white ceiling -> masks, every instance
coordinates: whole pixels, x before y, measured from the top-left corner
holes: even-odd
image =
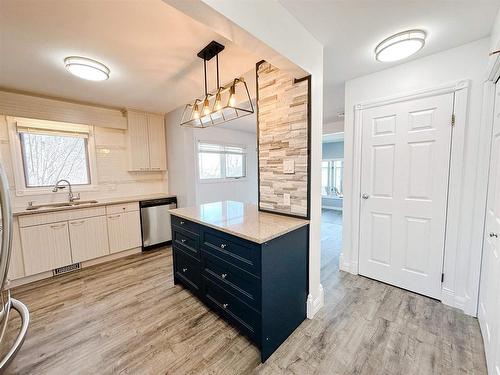
[[[410,59],[414,59],[467,43],[489,35],[500,4],[500,0],[463,0],[457,1],[429,0],[279,0],[282,5],[293,15],[325,46],[324,55],[324,121],[328,122],[337,120],[336,114],[344,109],[344,82],[352,78],[388,68],[399,63],[383,63],[375,61],[373,51],[376,45],[385,38],[397,32],[415,28],[424,29],[428,34],[426,47]]]
[[[221,84],[253,68],[260,59],[246,52],[199,23],[159,0],[132,0],[110,1],[80,0],[52,0],[34,1],[0,0],[0,86],[3,87],[113,106],[133,108],[157,112],[167,112],[203,94],[203,63],[195,54],[213,39],[227,46],[220,56]],[[110,80],[100,82],[86,81],[70,75],[64,68],[63,59],[70,55],[79,55],[96,59],[111,68]]]

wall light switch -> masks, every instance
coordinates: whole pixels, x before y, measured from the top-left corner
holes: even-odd
[[[294,160],[290,160],[284,160],[283,163],[283,173],[286,174],[293,174],[295,173],[295,169]]]
[[[288,193],[284,193],[283,198],[283,203],[285,206],[289,206],[291,205],[291,201],[290,194]]]

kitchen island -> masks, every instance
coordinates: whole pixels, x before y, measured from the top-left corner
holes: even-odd
[[[207,203],[194,207],[174,209],[170,211],[172,218],[172,238],[174,265],[174,283],[180,283],[189,289],[201,300],[251,339],[260,349],[262,363],[269,357],[306,317],[306,303],[308,292],[308,221],[259,211],[256,205],[230,201]]]

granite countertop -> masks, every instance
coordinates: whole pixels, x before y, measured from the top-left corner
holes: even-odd
[[[32,210],[27,210],[26,207],[13,207],[13,215],[16,216],[29,215],[53,212],[88,208],[109,205],[116,204],[137,202],[146,200],[166,198],[175,197],[175,195],[160,193],[156,194],[152,194],[142,195],[123,197],[117,197],[97,199],[98,203],[86,204],[79,205],[74,206],[52,207],[46,207],[38,209]],[[35,205],[44,203],[42,202],[35,202]],[[86,198],[81,200],[87,200]]]
[[[289,217],[281,215],[268,213],[259,211],[257,205],[233,201],[222,201],[199,205],[194,207],[180,208],[169,210],[172,215],[196,222],[250,241],[261,244],[306,225],[310,224],[308,220]]]

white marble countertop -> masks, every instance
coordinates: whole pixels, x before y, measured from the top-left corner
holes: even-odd
[[[199,205],[194,207],[180,208],[170,210],[170,213],[176,216],[202,224],[213,228],[260,244],[292,231],[308,224],[308,220],[289,217],[281,215],[268,213],[259,211],[256,205],[233,201],[223,201]]]
[[[45,207],[33,210],[27,210],[26,207],[13,207],[13,216],[30,215],[37,214],[60,211],[80,209],[102,206],[116,204],[137,202],[147,200],[174,197],[176,196],[174,195],[162,193],[158,193],[156,194],[138,195],[134,196],[120,197],[112,197],[108,198],[94,199],[98,201],[97,203],[77,205],[75,206],[51,207]]]

